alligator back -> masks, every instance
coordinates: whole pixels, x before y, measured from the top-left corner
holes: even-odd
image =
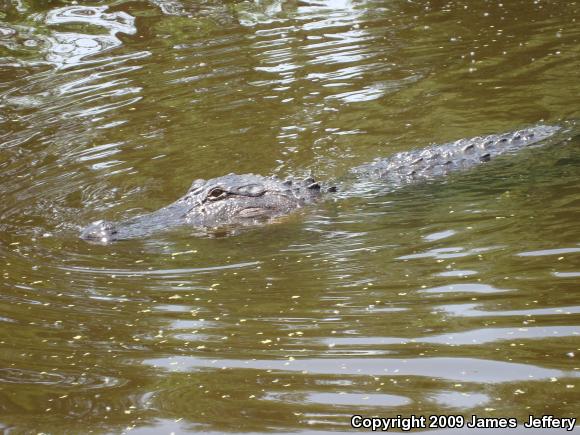
[[[436,145],[421,149],[398,153],[386,158],[354,168],[352,172],[358,176],[376,178],[398,184],[404,184],[415,181],[426,180],[446,175],[451,172],[468,169],[501,155],[515,152],[521,149],[537,143],[555,134],[561,128],[554,126],[548,126],[541,125],[514,132],[463,139],[443,145]]]

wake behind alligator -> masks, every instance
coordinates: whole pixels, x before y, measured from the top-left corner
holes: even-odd
[[[336,190],[332,187],[324,188],[311,177],[299,182],[252,174],[231,174],[207,180],[196,179],[186,194],[173,203],[156,211],[123,221],[115,222],[100,220],[92,223],[81,232],[81,239],[102,243],[146,236],[156,231],[179,225],[187,225],[200,229],[231,228],[256,225],[269,222],[305,206],[319,201]],[[448,144],[431,146],[427,148],[399,153],[352,169],[351,173],[358,179],[378,179],[394,189],[411,183],[438,178],[453,172],[469,169],[502,155],[512,153],[541,142],[555,134],[560,127],[540,125],[514,132],[464,139]]]

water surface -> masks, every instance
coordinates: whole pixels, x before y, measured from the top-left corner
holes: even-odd
[[[528,414],[578,418],[580,358],[580,144],[576,122],[580,117],[580,8],[575,2],[377,1],[352,0],[248,1],[108,0],[91,2],[19,0],[0,4],[0,427],[7,433],[138,433],[336,431],[349,429],[350,415],[451,414],[528,418]],[[120,219],[153,210],[180,197],[194,179],[244,172],[338,179],[352,167],[400,151],[477,135],[514,130],[539,123],[567,126],[567,133],[551,143],[442,180],[369,196],[350,195],[309,208],[276,224],[230,237],[195,237],[187,227],[105,246],[89,244],[77,238],[81,227],[98,218]]]

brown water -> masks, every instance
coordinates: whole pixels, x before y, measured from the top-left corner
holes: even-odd
[[[353,0],[228,2],[161,0],[107,0],[96,2],[4,0],[0,17],[0,426],[5,433],[119,433],[321,431],[349,429],[351,414],[390,416],[420,414],[507,416],[527,420],[529,414],[580,418],[580,140],[577,134],[466,173],[372,197],[350,197],[312,207],[278,224],[222,238],[196,238],[185,228],[106,246],[92,245],[78,239],[79,228],[98,218],[120,219],[155,209],[180,197],[193,180],[233,172],[338,178],[354,166],[394,152],[476,135],[513,130],[540,123],[574,126],[580,115],[580,5],[576,2],[391,1]]]

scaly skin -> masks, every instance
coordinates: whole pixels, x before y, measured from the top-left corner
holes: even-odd
[[[351,170],[358,177],[378,178],[397,185],[402,185],[412,182],[431,179],[447,175],[452,172],[469,169],[496,158],[501,155],[516,152],[531,145],[539,142],[555,134],[561,128],[553,126],[538,126],[509,133],[462,139],[448,144],[436,145],[422,149],[398,153]]]
[[[188,225],[198,228],[209,228],[247,226],[255,225],[273,220],[277,217],[286,215],[299,208],[317,201],[321,195],[321,187],[314,179],[308,178],[299,182],[251,174],[231,174],[209,180],[197,179],[186,194],[175,202],[154,212],[116,223],[101,220],[92,223],[82,231],[81,238],[100,243],[107,243],[111,241],[145,236],[155,231],[178,225]]]
[[[201,229],[248,226],[269,222],[278,217],[287,215],[299,208],[317,201],[322,197],[320,185],[311,178],[294,183],[290,180],[283,181],[277,178],[250,174],[239,175],[231,174],[208,180],[197,179],[186,194],[175,202],[154,212],[116,223],[105,221],[95,221],[82,231],[81,238],[91,241],[106,243],[115,240],[143,237],[155,231],[178,225],[187,225]],[[466,170],[505,154],[512,153],[550,137],[558,131],[560,127],[546,126],[537,126],[515,132],[461,140],[451,143],[401,153],[352,169],[351,173],[360,178],[377,178],[395,187],[443,176],[455,171]]]

